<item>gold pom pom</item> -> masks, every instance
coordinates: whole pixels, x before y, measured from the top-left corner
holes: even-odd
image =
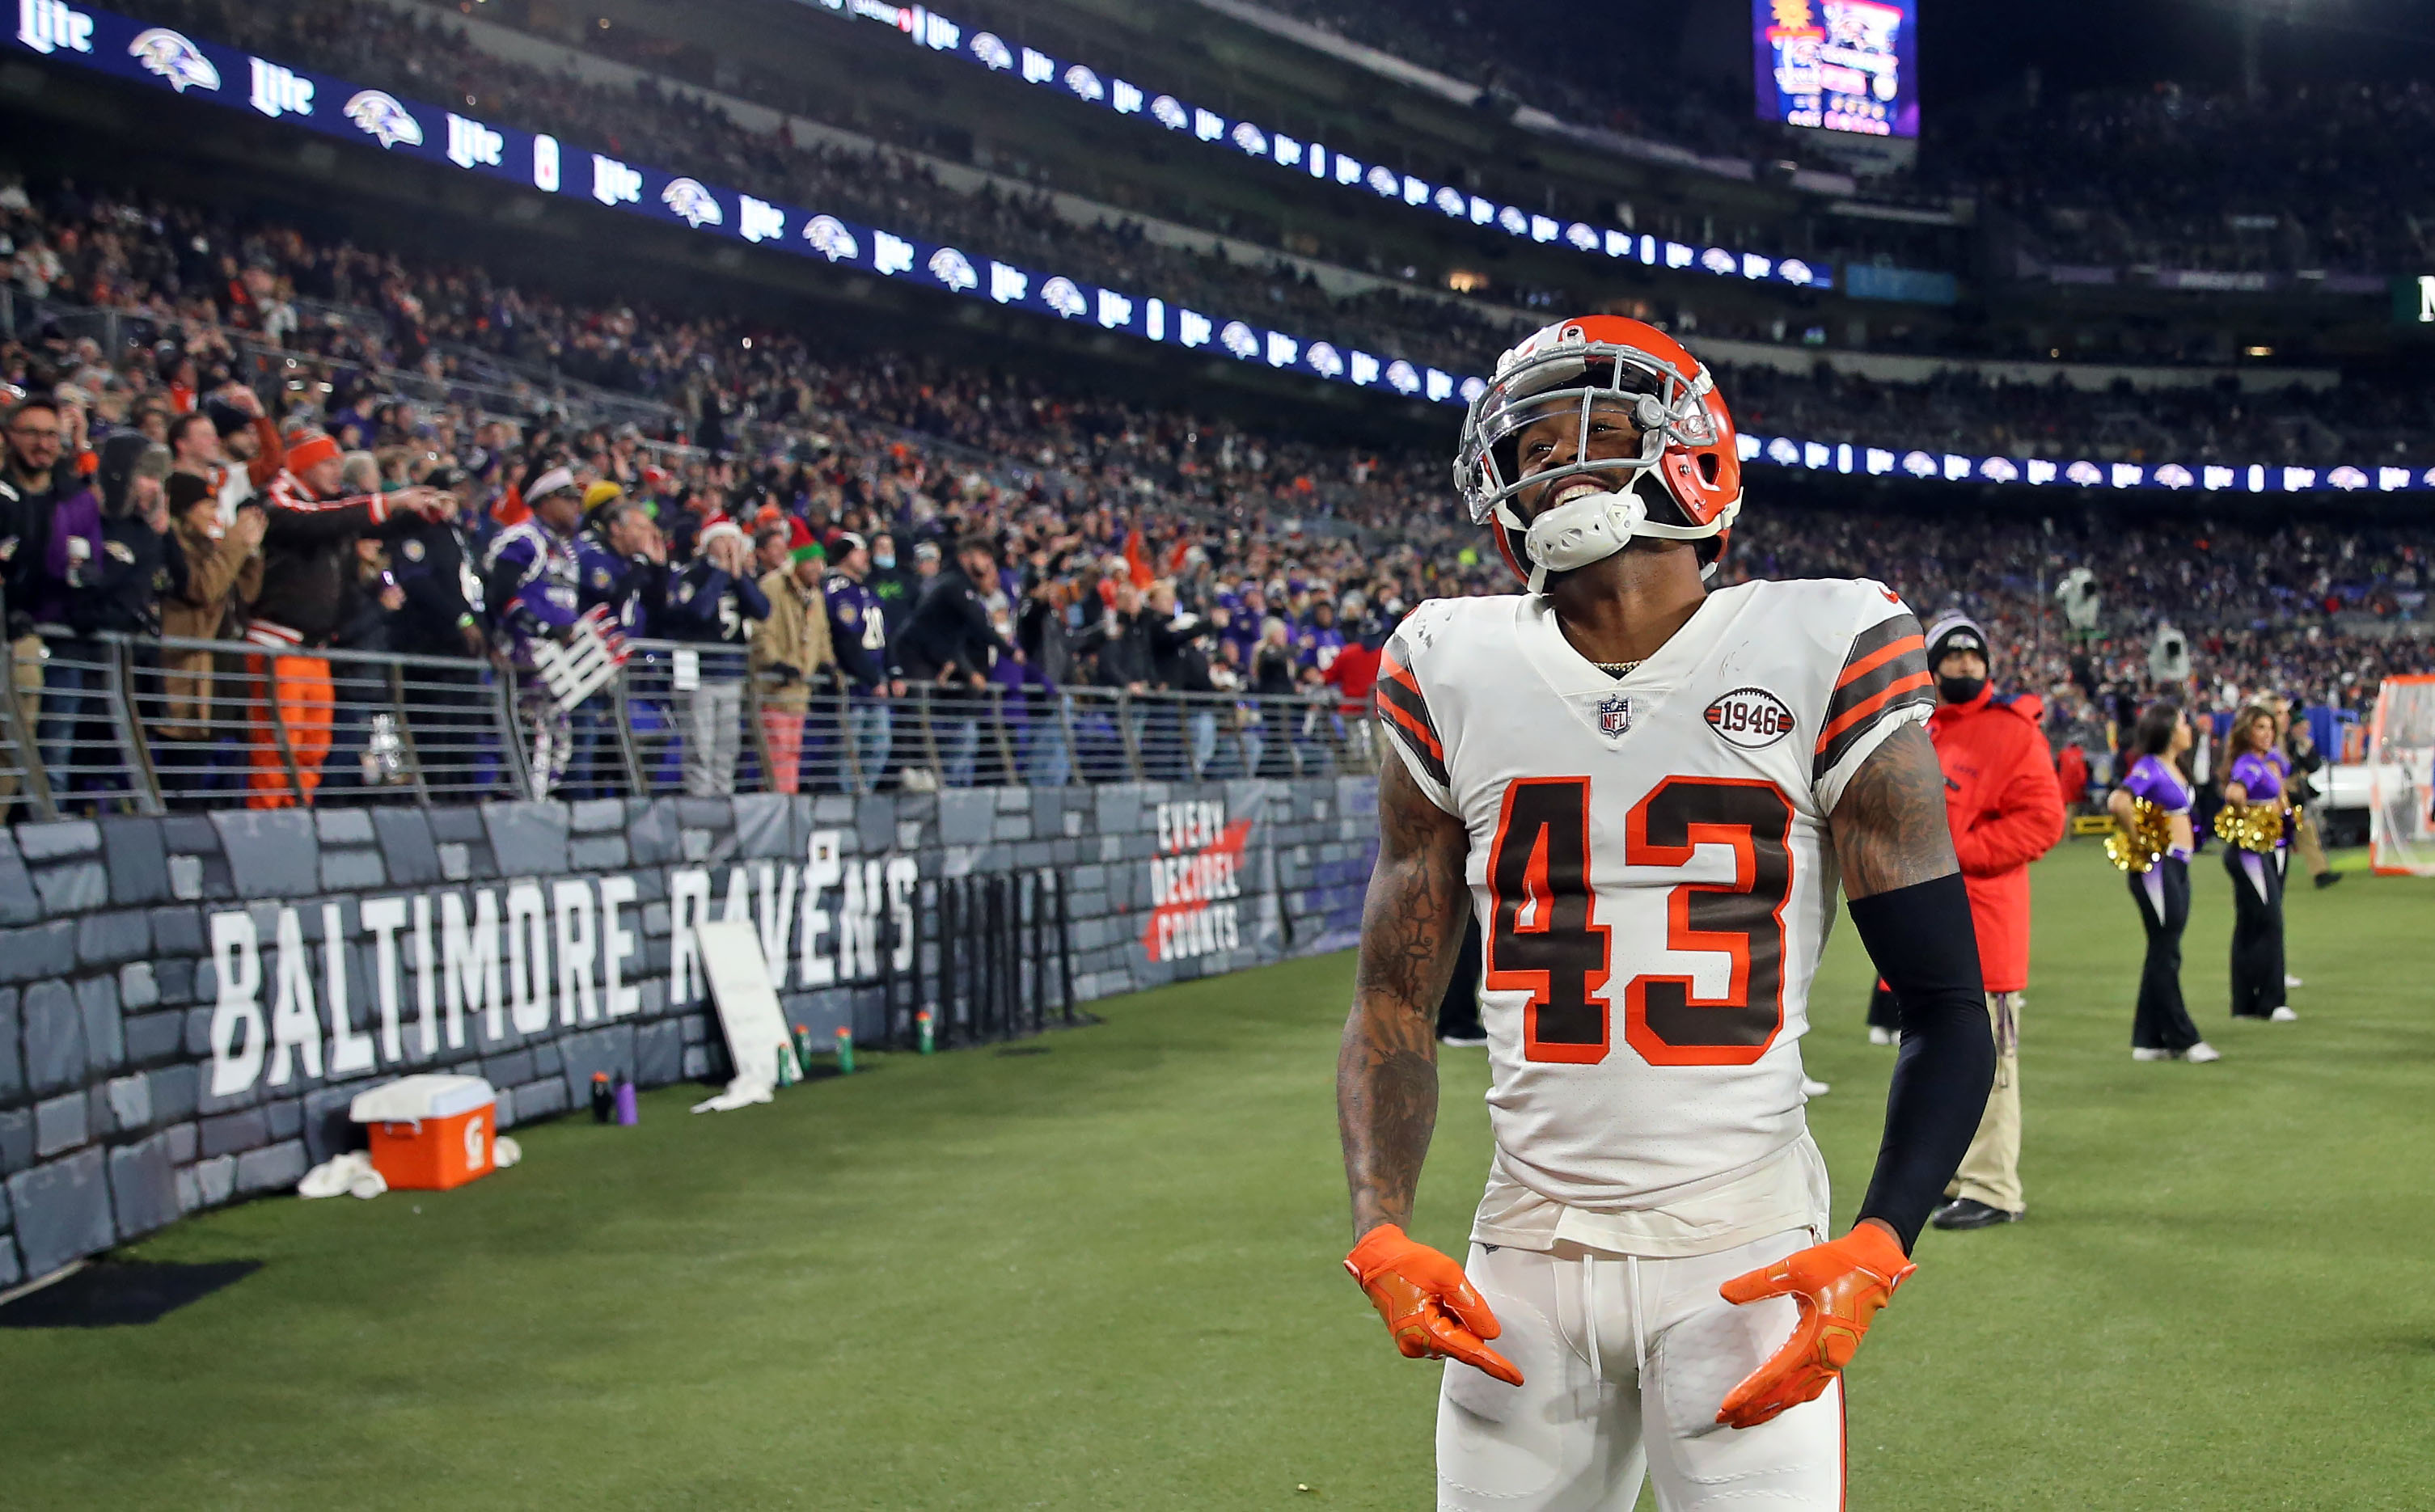
[[[2284,833],[2284,810],[2278,801],[2227,803],[2217,814],[2214,826],[2216,835],[2229,845],[2256,853],[2271,853],[2277,846]]]
[[[2117,869],[2133,874],[2144,874],[2171,848],[2171,816],[2154,802],[2135,797],[2132,800],[2132,820],[2127,830],[2119,829],[2105,841],[2105,853]]]

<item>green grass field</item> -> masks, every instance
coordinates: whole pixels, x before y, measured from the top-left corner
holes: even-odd
[[[1220,1508],[1428,1506],[1436,1368],[1400,1361],[1337,1263],[1348,1241],[1330,1084],[1351,960],[1339,955],[1104,1004],[1105,1025],[1049,1038],[1047,1054],[889,1057],[873,1074],[784,1093],[778,1107],[689,1118],[690,1087],[649,1094],[638,1130],[571,1121],[523,1131],[527,1164],[451,1195],[257,1203],[192,1221],[140,1247],[143,1259],[263,1259],[254,1276],[147,1329],[0,1333],[0,1498],[9,1507],[451,1507]],[[2127,1036],[2139,931],[2120,881],[2086,841],[2039,866],[2037,958],[2024,1034],[2029,1220],[2012,1228],[1925,1238],[1919,1273],[1878,1324],[1852,1377],[1855,1508],[2422,1508],[2435,1502],[2435,1218],[2426,1156],[2435,1024],[2435,885],[2361,876],[2290,902],[2298,1025],[2231,1025],[2224,1010],[2229,898],[2219,864],[2202,859],[2185,985],[2220,1065],[2133,1064]],[[1809,1064],[1836,1089],[1810,1109],[1847,1217],[1874,1151],[1890,1054],[1862,1038],[1867,966],[1845,928],[1820,980]],[[1487,1158],[1481,1057],[1454,1052],[1417,1233],[1458,1251]]]

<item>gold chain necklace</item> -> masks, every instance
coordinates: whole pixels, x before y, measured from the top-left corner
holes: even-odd
[[[1617,679],[1625,678],[1645,663],[1646,658],[1637,661],[1612,663],[1593,661],[1593,665]]]

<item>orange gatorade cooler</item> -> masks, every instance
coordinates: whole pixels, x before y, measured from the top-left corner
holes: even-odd
[[[369,1126],[371,1162],[391,1189],[444,1190],[463,1185],[492,1171],[496,1095],[490,1084],[479,1076],[427,1074],[407,1076],[357,1095],[351,1104],[352,1121]]]

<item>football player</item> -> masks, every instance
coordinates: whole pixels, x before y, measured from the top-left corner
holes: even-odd
[[[1756,582],[1707,591],[1743,496],[1736,435],[1709,371],[1677,342],[1644,322],[1600,316],[1549,326],[1504,355],[1466,420],[1456,472],[1459,493],[1528,592],[1424,604],[1400,626],[1382,659],[1375,711],[1398,755],[1380,778],[1381,849],[1367,895],[1356,993],[1338,1064],[1339,1115],[1357,1243],[1346,1261],[1407,1357],[1444,1357],[1436,1453],[1441,1509],[1629,1509],[1646,1475],[1667,1512],[1720,1504],[1839,1508],[1845,1473],[1839,1373],[1911,1264],[1907,1252],[1968,1145],[1991,1087],[1993,1052],[1971,919],[1925,720],[1936,699],[1917,621],[1893,593],[1869,580]],[[1850,1231],[1830,1239],[1827,1175],[1805,1126],[1800,1037],[1839,883],[1863,944],[1899,999],[1904,1029],[1875,1175]],[[1481,929],[1494,1152],[1464,1266],[1404,1233],[1436,1113],[1435,1015],[1470,909]]]

